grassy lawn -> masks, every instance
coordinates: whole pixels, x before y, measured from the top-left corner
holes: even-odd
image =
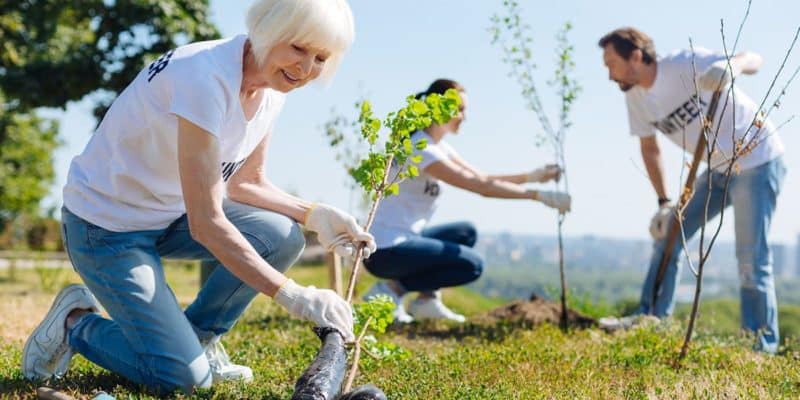
[[[720,306],[718,311],[707,311],[707,324],[702,324],[692,352],[682,369],[676,370],[672,365],[683,334],[683,319],[610,336],[594,329],[563,333],[555,327],[545,326],[530,330],[506,324],[482,325],[415,324],[392,330],[382,339],[403,346],[411,355],[402,361],[383,361],[365,357],[356,385],[372,382],[383,389],[391,399],[525,399],[550,398],[800,398],[800,348],[794,340],[777,356],[771,357],[749,351],[748,339],[721,328],[735,311]],[[224,341],[231,358],[254,369],[255,379],[251,384],[224,384],[196,394],[200,398],[242,398],[285,399],[291,396],[295,380],[317,352],[318,341],[307,324],[293,320],[270,299],[260,295]],[[0,398],[34,398],[36,387],[44,384],[24,381],[19,368],[22,345],[27,335],[46,312],[57,288],[79,279],[70,271],[37,273],[32,270],[18,271],[12,283],[0,272]],[[78,355],[65,379],[48,384],[76,397],[89,396],[96,390],[103,390],[120,398],[152,398],[140,388],[91,364]],[[499,300],[487,299],[466,290],[445,291],[445,301],[458,311],[472,316],[502,304]],[[196,291],[199,273],[194,265],[175,265],[168,268],[168,277],[180,301],[188,305]],[[327,275],[322,266],[295,267],[289,274],[300,283],[324,286]],[[372,281],[366,276],[359,289],[363,292]],[[795,308],[788,317],[800,318],[800,313]],[[41,290],[43,280],[54,283],[44,285],[51,290]]]

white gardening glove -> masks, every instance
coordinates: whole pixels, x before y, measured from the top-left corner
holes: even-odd
[[[368,258],[376,249],[376,244],[372,235],[359,226],[354,217],[336,208],[323,204],[314,204],[308,213],[304,224],[308,230],[316,232],[320,244],[328,250],[344,257],[354,256],[359,244],[364,243],[363,258]]]
[[[526,178],[526,182],[546,182],[552,180],[558,181],[562,172],[561,168],[555,164],[549,164],[542,167],[538,168],[528,173]]]
[[[732,64],[733,72],[728,66],[728,60],[720,60],[715,62],[704,71],[698,78],[698,86],[702,89],[708,91],[715,91],[724,88],[732,82],[733,76],[738,75],[740,71],[737,70],[735,64]]]
[[[571,198],[569,194],[563,192],[553,191],[538,191],[538,200],[549,207],[557,209],[562,214],[569,212],[571,209]]]
[[[654,240],[659,240],[663,239],[667,236],[670,222],[674,215],[674,203],[668,202],[659,207],[652,219],[651,219],[649,231]]]
[[[355,339],[353,331],[353,314],[351,306],[341,297],[333,291],[328,289],[318,289],[314,286],[302,287],[289,278],[280,288],[274,297],[275,301],[285,308],[293,317],[314,322],[319,326],[335,328],[341,332],[346,342],[351,342]]]

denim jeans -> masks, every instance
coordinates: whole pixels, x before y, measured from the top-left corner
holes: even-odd
[[[708,212],[708,220],[718,215],[724,207],[732,204],[735,223],[736,251],[740,284],[741,327],[759,335],[759,342],[756,347],[766,352],[775,353],[779,343],[778,315],[771,256],[767,238],[771,220],[786,171],[781,157],[762,165],[731,176],[724,206],[723,201],[726,177],[722,173],[705,171],[697,180],[694,193],[685,210],[684,231],[688,241],[701,227],[710,180],[710,198]],[[643,288],[640,303],[640,313],[651,313],[660,317],[671,315],[674,309],[676,286],[680,277],[681,260],[684,256],[682,242],[679,237],[662,281],[654,309],[651,309],[655,279],[666,244],[666,239],[655,242],[649,270]],[[714,233],[707,230],[707,236]]]
[[[366,268],[374,275],[381,278],[396,280],[408,291],[433,291],[445,287],[459,286],[473,281],[479,278],[483,270],[483,261],[479,254],[471,248],[476,242],[477,234],[474,226],[466,221],[427,228],[421,233],[421,237],[412,238],[393,246],[379,249],[365,263]]]
[[[186,216],[181,217],[165,229],[129,232],[112,232],[90,223],[62,208],[62,232],[68,253],[76,271],[112,319],[107,319],[95,314],[88,314],[79,319],[68,332],[69,344],[75,351],[100,366],[159,392],[210,386],[212,378],[203,348],[210,340],[229,331],[248,305],[258,293],[224,268],[216,268],[191,304],[183,311],[165,279],[161,258],[215,260],[214,256],[203,246],[191,237]],[[226,200],[223,205],[225,215],[267,262],[277,270],[284,271],[297,260],[305,244],[300,227],[292,219],[280,214]]]

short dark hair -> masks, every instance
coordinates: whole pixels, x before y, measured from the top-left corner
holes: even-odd
[[[644,64],[650,64],[656,61],[656,52],[652,38],[638,29],[631,27],[622,27],[615,30],[603,36],[598,43],[599,47],[604,48],[610,43],[617,53],[626,60],[630,59],[632,52],[637,49],[641,50]]]
[[[455,89],[456,91],[463,92],[464,90],[463,86],[459,83],[453,80],[447,79],[438,79],[431,83],[427,90],[416,94],[416,98],[421,99],[426,96],[434,93],[442,95],[449,89]]]

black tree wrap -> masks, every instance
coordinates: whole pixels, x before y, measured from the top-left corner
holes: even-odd
[[[346,370],[347,354],[343,337],[338,330],[328,327],[314,327],[313,329],[322,342],[321,347],[311,364],[307,367],[295,385],[295,392],[292,397],[293,400],[387,400],[385,394],[379,389],[372,385],[365,385],[356,388],[346,394],[338,397]]]
[[[295,392],[291,400],[333,400],[339,393],[346,369],[347,357],[343,336],[338,330],[328,327],[314,327],[313,329],[322,342],[321,347],[312,363],[306,368],[295,384]]]
[[[364,385],[354,389],[341,397],[337,398],[337,400],[387,400],[386,395],[378,388],[372,385]]]

